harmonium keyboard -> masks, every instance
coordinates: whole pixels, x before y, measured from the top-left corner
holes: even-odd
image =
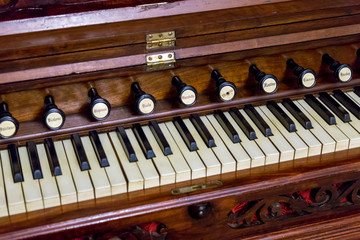
[[[291,1],[287,0],[203,0],[139,1],[4,0],[0,4],[0,239],[206,239],[295,239],[358,239],[360,227],[360,2],[356,0]]]

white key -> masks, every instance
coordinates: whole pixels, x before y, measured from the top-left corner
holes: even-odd
[[[231,172],[238,170],[237,169],[236,162],[234,158],[228,150],[219,136],[216,131],[208,120],[205,116],[201,116],[200,118],[203,122],[205,126],[208,130],[214,139],[216,146],[217,147],[212,147],[211,150],[213,151],[220,162],[222,166],[222,173]]]
[[[296,133],[297,132],[289,132],[269,109],[265,106],[260,106],[260,108],[263,112],[268,118],[275,126],[293,147],[295,151],[294,158],[295,159],[303,158],[307,157],[308,153],[308,147],[303,141]],[[297,129],[298,128],[298,124],[296,124]]]
[[[347,94],[347,95],[355,101],[353,102],[355,102],[360,105],[360,98],[355,92],[351,91],[345,93]]]
[[[129,161],[124,150],[118,137],[116,132],[113,131],[109,133],[110,138],[112,142],[120,163],[127,179],[128,185],[128,190],[129,192],[143,189],[144,185],[144,180],[136,163],[134,162],[129,162]]]
[[[263,113],[259,107],[255,107],[259,114],[269,126],[271,128],[272,132],[273,135],[268,137],[273,144],[278,150],[280,154],[279,161],[282,162],[292,160],[294,159],[294,155],[295,151],[294,149],[284,137],[280,132],[272,123],[268,117]],[[266,106],[262,106],[265,107],[266,109]]]
[[[212,124],[213,129],[216,130],[219,140],[215,140],[216,146],[217,144],[218,146],[217,141],[221,141],[221,144],[224,144],[229,150],[237,162],[237,166],[236,170],[249,169],[251,165],[251,159],[240,143],[233,143],[229,138],[217,120],[214,116],[215,115],[206,115],[207,119],[208,119],[210,124]],[[235,129],[238,133],[238,129],[235,128]],[[216,134],[212,134],[213,136]],[[210,128],[209,126],[208,129]]]
[[[266,165],[276,163],[280,162],[279,161],[279,157],[280,155],[278,151],[270,141],[270,140],[266,138],[252,121],[245,111],[241,109],[239,109],[239,110],[244,117],[249,123],[252,127],[256,133],[257,139],[254,140],[259,146],[264,153],[266,157],[265,159],[265,163]]]
[[[24,196],[27,212],[43,209],[43,205],[41,192],[38,180],[34,180],[30,164],[30,162],[28,154],[26,147],[20,147],[18,148],[20,163],[21,161],[21,166],[22,168],[24,181],[22,183],[23,190]]]
[[[8,210],[6,201],[5,188],[4,180],[3,175],[3,171],[1,165],[1,155],[0,158],[0,217],[8,216]]]
[[[308,130],[322,143],[322,148],[321,153],[323,154],[330,153],[335,151],[336,143],[334,139],[327,133],[311,115],[307,112],[306,111],[301,104],[295,101],[294,100],[294,104],[301,110],[304,115],[306,115],[311,122],[313,128]]]
[[[176,139],[176,143],[178,147],[181,151],[190,168],[191,168],[192,174],[191,179],[196,179],[201,178],[206,176],[206,169],[204,164],[201,160],[196,151],[194,151],[190,152],[188,148],[185,144],[182,138],[178,132],[173,122],[170,121],[165,123],[166,126],[174,139]]]
[[[240,144],[245,151],[247,152],[251,159],[251,168],[252,168],[265,165],[265,156],[259,147],[254,140],[249,140],[246,135],[245,135],[232,117],[228,112],[224,112],[224,114],[237,132],[240,138],[241,142]],[[218,129],[218,133],[221,134],[222,138],[225,142],[228,141],[224,138],[228,138],[226,134],[221,127],[222,126],[216,125],[216,127],[215,127],[215,123],[213,120],[212,122],[215,128]],[[227,144],[226,144],[228,146],[232,146]]]
[[[356,132],[359,132],[360,122],[360,120],[353,115],[349,110],[347,110],[345,106],[340,103],[337,99],[332,96],[331,96],[335,101],[339,103],[342,107],[348,111],[351,121],[346,125],[350,124]]]
[[[102,145],[110,166],[104,168],[105,170],[111,186],[111,194],[113,195],[122,193],[127,192],[127,183],[125,179],[124,175],[121,169],[119,162],[112,146],[109,138],[107,134],[105,133],[101,133],[103,134],[99,134],[99,138]]]
[[[75,187],[72,176],[64,148],[64,147],[61,141],[55,141],[54,144],[55,149],[58,159],[59,163],[62,173],[63,174],[55,177],[59,191],[60,195],[61,203],[61,205],[69,204],[72,203],[77,202],[77,195]]]
[[[82,136],[81,139],[88,161],[91,167],[91,168],[88,172],[91,178],[91,181],[93,185],[95,193],[95,198],[99,198],[112,195],[111,194],[111,187],[104,169],[100,167],[100,163],[99,163],[94,149],[91,142],[90,138],[87,136]]]
[[[49,165],[44,144],[37,144],[37,148],[39,159],[40,165],[42,170],[43,178],[39,180],[40,185],[41,189],[44,206],[44,208],[48,208],[61,205],[60,204],[60,197],[57,186],[55,177],[52,176]]]
[[[303,109],[311,115],[319,124],[336,142],[336,146],[335,150],[338,151],[344,150],[348,149],[349,145],[349,139],[334,125],[330,125],[323,120],[321,116],[316,113],[305,101],[306,100],[297,100],[299,101],[294,101],[294,103],[297,102],[301,105],[302,105]]]
[[[87,171],[81,171],[71,140],[67,139],[69,140],[63,140],[63,143],[66,154],[68,160],[69,166],[71,170],[77,193],[78,199],[79,202],[91,199],[95,198],[94,197],[94,191],[89,175]]]
[[[2,164],[3,174],[5,186],[7,200],[8,206],[9,215],[12,215],[26,212],[25,204],[23,194],[21,183],[14,183],[10,162],[10,158],[9,155],[8,150],[2,150],[0,153]]]
[[[206,167],[207,171],[207,176],[218,175],[221,173],[221,165],[214,154],[211,149],[207,148],[201,137],[189,119],[184,119],[183,121],[189,130],[197,144],[198,149],[197,152],[204,163]]]
[[[168,184],[175,183],[175,172],[172,167],[167,157],[163,155],[163,153],[158,145],[158,144],[149,127],[147,126],[142,126],[142,128],[154,152],[155,156],[152,160],[160,176],[160,185],[164,185]]]
[[[186,181],[191,179],[191,170],[178,147],[177,146],[173,138],[164,123],[160,123],[159,126],[171,149],[173,154],[167,156],[167,157],[171,164],[176,174],[176,182]],[[205,168],[203,168],[203,171],[205,171]]]
[[[336,120],[336,125],[348,138],[350,140],[349,145],[349,149],[360,147],[360,136],[359,132],[355,131],[350,124],[346,123],[345,123],[334,113],[318,98],[317,98],[324,106],[325,107],[333,114]]]
[[[144,179],[144,189],[148,188],[155,187],[159,186],[159,176],[154,165],[151,160],[147,160],[145,157],[139,144],[137,141],[132,129],[126,129],[125,131],[134,150],[138,160],[136,163],[137,164]]]
[[[296,132],[302,139],[307,145],[309,148],[308,152],[308,156],[313,156],[322,154],[321,153],[321,148],[322,150],[321,142],[310,132],[303,127],[291,114],[282,104],[278,104],[281,109],[292,119],[296,126],[297,131]]]

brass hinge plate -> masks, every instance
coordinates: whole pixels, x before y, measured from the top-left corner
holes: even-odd
[[[176,60],[175,59],[175,53],[173,52],[168,52],[166,53],[160,53],[149,55],[146,56],[147,70],[148,71],[154,71],[167,69],[174,68]]]
[[[157,33],[151,34],[147,34],[146,37],[146,43],[147,41],[146,48],[147,50],[163,48],[170,47],[174,47],[175,45],[176,40],[175,31],[170,31],[168,32]]]

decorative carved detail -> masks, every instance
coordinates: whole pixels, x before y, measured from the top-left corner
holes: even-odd
[[[348,206],[356,204],[360,204],[360,180],[356,180],[337,184],[329,185],[303,191],[260,199],[250,201],[239,204],[230,211],[228,215],[228,225],[232,228],[243,228],[256,225],[263,224],[273,221],[278,221],[299,216],[330,210],[336,208]]]

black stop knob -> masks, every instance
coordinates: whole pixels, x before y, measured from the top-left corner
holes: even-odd
[[[142,91],[138,82],[133,82],[131,86],[131,90],[132,90],[135,96],[136,109],[139,114],[150,114],[154,112],[155,108],[156,101],[154,97],[153,96]]]
[[[324,54],[322,57],[322,61],[328,65],[329,65],[330,70],[332,70],[336,79],[341,82],[347,82],[351,80],[353,72],[351,66],[347,64],[342,64],[334,59],[328,54]]]
[[[306,88],[312,88],[316,83],[316,76],[315,72],[311,69],[305,69],[301,66],[300,66],[292,59],[288,59],[287,62],[287,67],[288,67],[293,70],[294,75],[298,77],[297,78],[298,84]]]
[[[204,217],[208,216],[211,211],[211,206],[210,202],[205,202],[207,203],[201,203],[189,206],[188,211],[191,217],[197,219],[206,218]]]
[[[44,101],[45,105],[44,122],[47,127],[51,130],[56,130],[61,128],[64,124],[66,116],[65,116],[64,112],[55,105],[55,102],[53,96],[49,95],[47,95]]]
[[[178,76],[174,76],[172,79],[172,84],[176,87],[178,94],[178,98],[181,103],[186,106],[191,106],[195,104],[197,100],[197,92],[195,88],[184,83]]]
[[[234,83],[225,80],[225,79],[220,73],[218,70],[213,70],[211,74],[211,78],[216,82],[217,90],[217,94],[220,100],[223,101],[229,101],[233,100],[236,95],[236,87]]]
[[[266,73],[261,71],[255,64],[254,64],[249,67],[249,69],[250,73],[254,75],[259,84],[259,88],[264,92],[268,94],[271,94],[276,92],[278,88],[278,80],[274,75],[270,74],[266,74]]]
[[[95,88],[91,88],[88,92],[88,96],[90,97],[90,112],[92,117],[97,120],[103,120],[107,118],[110,114],[111,110],[111,106],[109,102],[105,99],[99,96],[99,95],[96,89]]]
[[[0,105],[0,137],[3,138],[8,138],[12,137],[17,133],[19,126],[19,122],[13,117],[9,111],[8,105],[6,102],[2,102]]]

